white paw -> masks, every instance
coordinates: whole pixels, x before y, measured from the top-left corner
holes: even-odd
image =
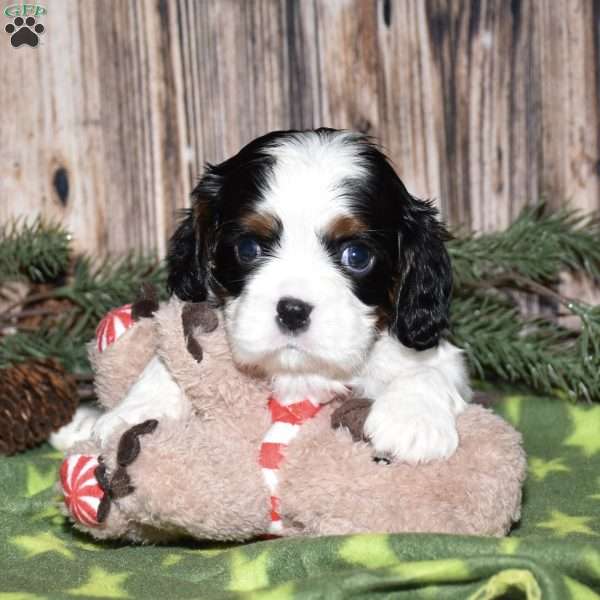
[[[94,438],[103,448],[116,430],[135,425],[149,419],[160,419],[166,417],[177,419],[186,417],[191,412],[191,404],[177,384],[170,373],[158,357],[154,357],[148,364],[138,379],[121,402],[101,417],[94,426],[92,434]]]
[[[370,440],[376,456],[413,463],[428,462],[434,460],[445,459],[451,456],[457,448],[459,440],[454,416],[446,406],[420,399],[404,401],[398,399],[391,401],[382,399],[375,401],[365,423],[364,432]]]
[[[125,428],[123,426],[132,426],[144,421],[149,418],[147,411],[140,410],[118,411],[114,410],[106,413],[97,420],[92,430],[92,436],[102,447],[106,446],[108,441],[116,430]]]
[[[90,439],[92,432],[94,426],[103,411],[99,408],[87,406],[80,406],[77,410],[71,422],[61,428],[50,436],[49,441],[52,446],[58,450],[66,452],[76,443]]]

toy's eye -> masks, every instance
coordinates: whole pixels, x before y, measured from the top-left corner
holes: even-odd
[[[250,264],[259,258],[262,254],[262,249],[258,242],[254,238],[248,237],[244,237],[237,241],[235,248],[235,253],[238,260],[241,264]]]
[[[375,257],[369,248],[364,244],[356,242],[352,242],[343,247],[341,255],[341,264],[354,275],[366,275],[373,267],[375,261]]]

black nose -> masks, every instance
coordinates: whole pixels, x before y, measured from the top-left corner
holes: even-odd
[[[301,300],[291,297],[282,297],[277,304],[277,313],[276,320],[280,328],[287,332],[298,332],[307,329],[309,324],[309,316],[313,308],[313,306]]]

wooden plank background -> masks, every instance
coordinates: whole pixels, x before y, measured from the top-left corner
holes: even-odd
[[[12,49],[2,24],[0,54],[0,222],[14,215],[44,214],[58,218],[72,229],[77,247],[94,252],[120,252],[129,248],[164,249],[178,209],[187,205],[189,192],[205,161],[217,162],[231,155],[252,138],[273,129],[326,126],[358,129],[378,137],[413,194],[437,198],[447,220],[483,231],[505,226],[524,204],[544,198],[554,207],[569,202],[585,209],[600,208],[600,0],[176,0],[46,0],[45,30],[40,47]]]

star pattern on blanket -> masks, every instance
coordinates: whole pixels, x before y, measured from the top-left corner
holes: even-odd
[[[522,589],[533,589],[538,581],[543,594],[566,600],[598,597],[593,590],[600,589],[600,438],[600,407],[523,395],[513,395],[493,407],[522,430],[529,466],[521,521],[509,537],[503,539],[463,536],[366,534],[305,539],[301,538],[234,545],[223,542],[178,543],[160,547],[99,541],[71,530],[58,505],[54,484],[62,455],[45,446],[11,458],[0,458],[0,507],[4,507],[0,521],[0,600],[45,600],[49,598],[110,598],[125,599],[168,598],[172,600],[196,597],[218,598],[240,595],[267,600],[288,600],[310,596],[327,597],[328,589],[350,596],[361,586],[361,599],[377,598],[384,586],[392,595],[396,590],[438,599],[498,597],[520,572]],[[20,589],[17,596],[3,590]]]
[[[65,521],[65,517],[58,508],[59,499],[57,498],[55,502],[51,504],[42,506],[44,507],[40,510],[35,512],[31,518],[31,522],[45,521],[57,526],[62,525]]]
[[[560,457],[548,460],[544,460],[543,458],[534,457],[530,457],[529,461],[528,470],[536,479],[540,481],[544,480],[547,475],[554,472],[566,472],[570,471],[570,468],[564,464],[564,459]]]
[[[517,597],[514,595],[515,589],[520,591],[519,597],[535,599],[541,599],[543,596],[538,583],[533,573],[525,569],[507,569],[500,572],[489,579],[485,586],[479,593],[476,598],[482,600],[487,599]]]
[[[231,559],[231,581],[227,589],[238,592],[249,591],[253,589],[264,587],[269,584],[269,576],[267,570],[267,565],[270,552],[264,551],[254,557],[248,556],[244,549],[240,549],[233,552]]]
[[[39,469],[33,464],[29,464],[27,467],[27,487],[26,494],[30,497],[38,494],[52,487],[56,481],[56,470],[53,464],[49,466],[45,472]]]
[[[17,536],[10,539],[11,542],[25,551],[27,558],[32,558],[47,552],[55,552],[69,559],[74,559],[73,552],[67,547],[67,543],[50,531],[43,531],[36,535],[26,536],[28,535]]]
[[[131,596],[124,590],[122,586],[125,581],[130,575],[130,573],[124,572],[112,573],[98,566],[91,566],[89,576],[86,582],[78,587],[69,589],[68,593],[73,595],[89,597],[125,599]]]
[[[503,539],[499,541],[498,550],[503,554],[512,555],[516,554],[518,550],[521,543],[519,538],[512,537],[508,537]]]
[[[177,564],[183,560],[184,558],[181,554],[170,553],[163,558],[162,563],[161,563],[163,567],[168,567],[173,566]]]
[[[363,536],[351,536],[343,543],[339,550],[340,557],[347,562],[370,568],[379,568],[394,565],[398,559],[389,544],[389,539],[375,534],[367,534]],[[364,554],[364,542],[368,543],[370,550],[368,554]]]
[[[562,457],[554,458],[547,460],[533,456],[529,460],[529,471],[538,481],[542,481],[551,473],[569,472],[571,469],[564,464]]]
[[[536,526],[553,530],[559,537],[564,537],[570,534],[578,533],[592,535],[596,535],[594,531],[588,526],[588,522],[592,521],[592,517],[586,516],[579,516],[569,515],[558,510],[553,510],[548,520],[537,524]]]
[[[600,581],[600,551],[596,550],[592,548],[588,548],[584,550],[583,557],[584,561],[589,568],[596,576]]]
[[[515,426],[518,426],[521,418],[522,408],[524,400],[523,396],[514,394],[505,397],[503,400],[504,416],[509,422]]]
[[[587,458],[593,456],[600,451],[600,435],[598,427],[600,420],[600,406],[588,407],[574,406],[568,406],[568,411],[572,420],[573,426],[572,432],[564,442],[564,445],[576,447],[580,448]]]
[[[600,477],[598,477],[596,482],[598,490],[598,493],[595,493],[589,496],[589,498],[597,500],[600,500]]]

